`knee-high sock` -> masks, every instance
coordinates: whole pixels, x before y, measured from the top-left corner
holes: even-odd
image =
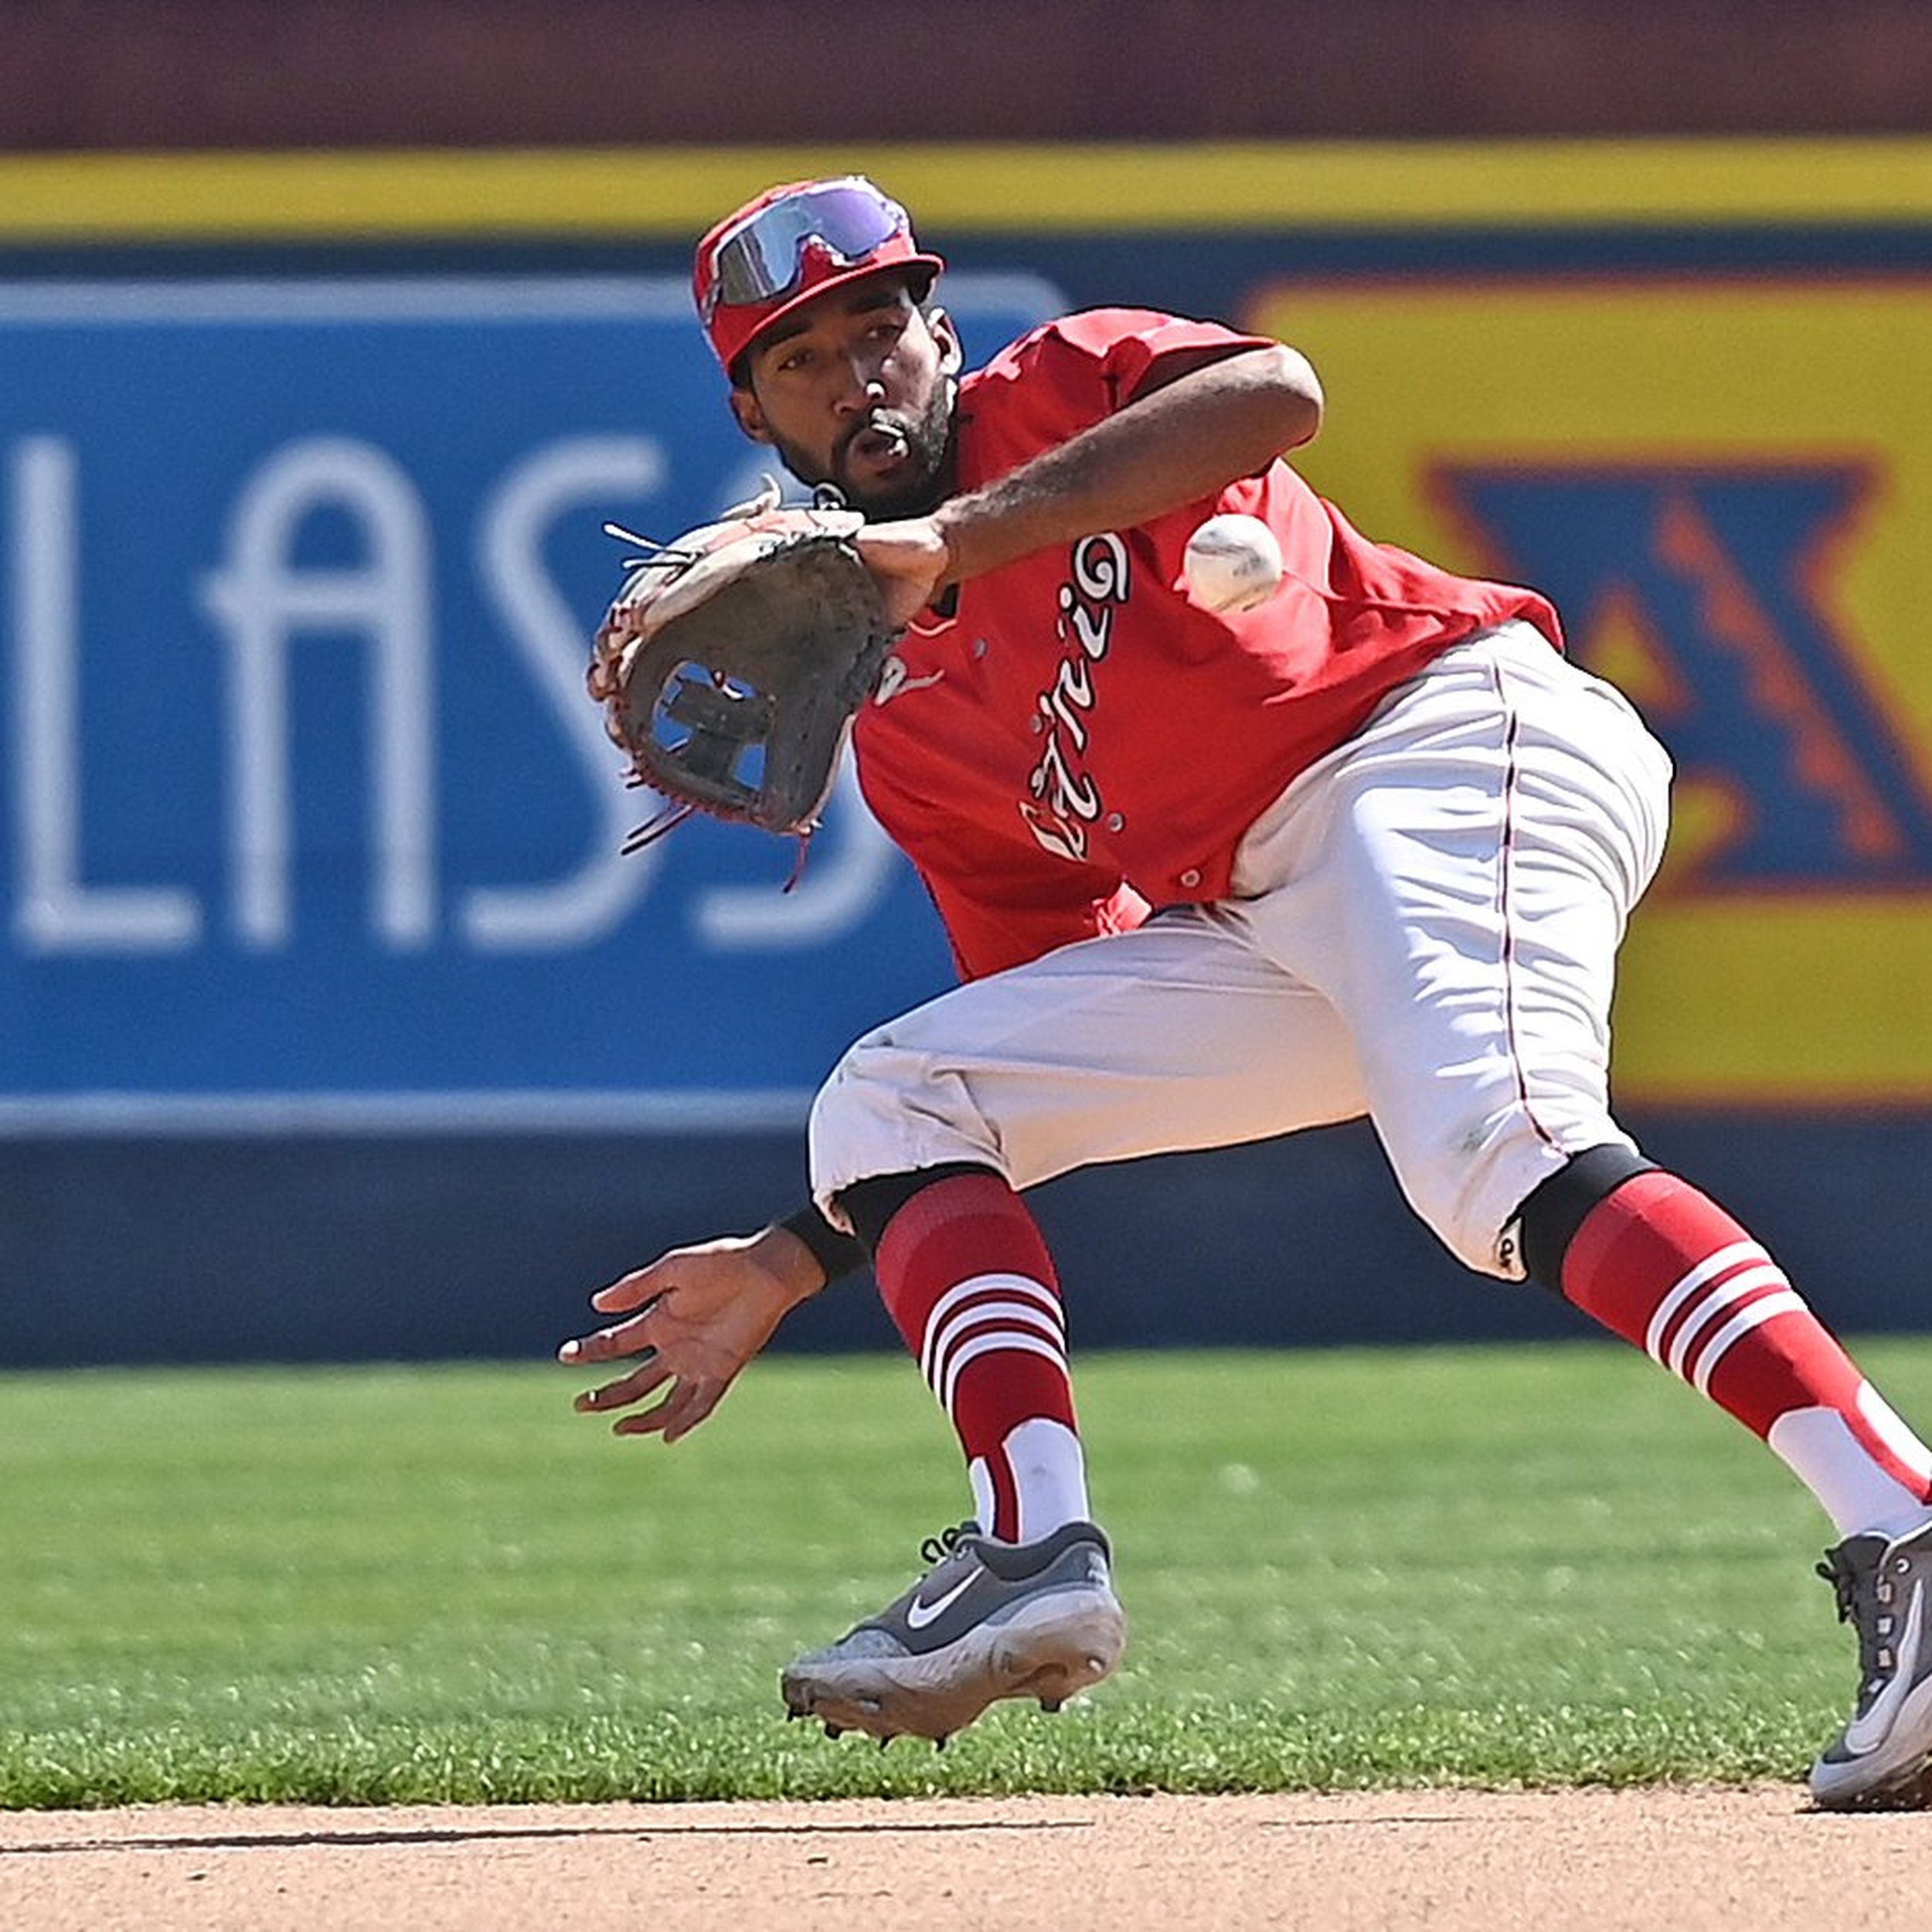
[[[915,1194],[887,1223],[875,1254],[875,1270],[886,1308],[954,1426],[968,1460],[978,1522],[985,1531],[1005,1541],[1029,1541],[1088,1514],[1084,1468],[1068,1372],[1064,1318],[1056,1278],[1042,1235],[1018,1195],[1000,1178],[971,1173],[940,1179]]]
[[[1842,1536],[1872,1529],[1894,1535],[1924,1522],[1932,1488],[1932,1454],[1889,1408],[1808,1308],[1767,1251],[1728,1213],[1687,1182],[1663,1171],[1648,1171],[1617,1187],[1584,1217],[1563,1258],[1562,1287],[1565,1298],[1721,1406],[1766,1441],[1815,1495]]]

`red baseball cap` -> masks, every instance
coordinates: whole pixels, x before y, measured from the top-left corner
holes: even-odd
[[[831,289],[886,267],[905,266],[935,276],[946,266],[941,257],[920,250],[905,209],[862,175],[786,183],[768,189],[713,227],[697,244],[692,277],[693,298],[712,345],[727,372],[757,336],[775,321]]]

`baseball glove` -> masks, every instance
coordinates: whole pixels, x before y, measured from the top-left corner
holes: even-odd
[[[624,849],[635,850],[696,811],[804,839],[815,829],[855,713],[874,684],[891,641],[879,590],[852,539],[864,519],[856,512],[831,507],[779,507],[774,487],[764,498],[688,535],[638,563],[598,628],[587,681],[591,696],[605,706],[607,732],[631,762],[630,783],[655,787],[673,808],[633,834]],[[611,533],[641,543],[630,532],[608,525]]]

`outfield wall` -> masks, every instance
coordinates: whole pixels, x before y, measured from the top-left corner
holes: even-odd
[[[44,0],[0,9],[0,146],[67,149],[838,141],[863,128],[874,138],[1231,139],[1602,134],[1923,131],[1932,97],[1932,23],[1920,0],[1841,0],[1803,8],[1754,0],[1357,0],[1321,9],[1277,0],[981,0],[970,9],[844,0],[832,15],[773,0],[560,0],[539,10],[521,0]]]
[[[1654,1152],[1715,1183],[1847,1325],[1913,1328],[1932,1322],[1932,647],[1920,604],[1932,532],[1932,141],[1226,146],[0,157],[0,725],[9,749],[1,815],[0,1361],[520,1352],[543,1345],[594,1281],[672,1240],[756,1223],[798,1188],[797,1128],[815,1078],[857,1030],[944,986],[944,947],[917,887],[847,788],[793,893],[788,852],[751,833],[692,825],[641,859],[616,855],[634,813],[578,682],[583,644],[622,557],[600,521],[665,536],[746,494],[760,465],[730,430],[680,287],[689,236],[766,179],[862,165],[916,207],[975,356],[1055,308],[1124,300],[1222,317],[1297,341],[1324,372],[1332,413],[1306,471],[1372,533],[1552,591],[1580,658],[1616,677],[1647,710],[1680,764],[1674,854],[1630,939],[1617,1019],[1619,1096]],[[1089,1339],[1121,1343],[1573,1332],[1562,1310],[1463,1280],[1406,1217],[1366,1131],[1063,1183],[1045,1198]],[[799,1335],[827,1346],[880,1336],[862,1291],[812,1310]]]

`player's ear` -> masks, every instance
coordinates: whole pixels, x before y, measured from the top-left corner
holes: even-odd
[[[730,406],[740,430],[749,439],[764,445],[772,444],[774,438],[754,392],[748,386],[734,386],[730,393]]]
[[[947,376],[957,376],[963,366],[963,349],[951,316],[942,308],[934,306],[926,311],[927,327],[941,350],[940,372]]]

